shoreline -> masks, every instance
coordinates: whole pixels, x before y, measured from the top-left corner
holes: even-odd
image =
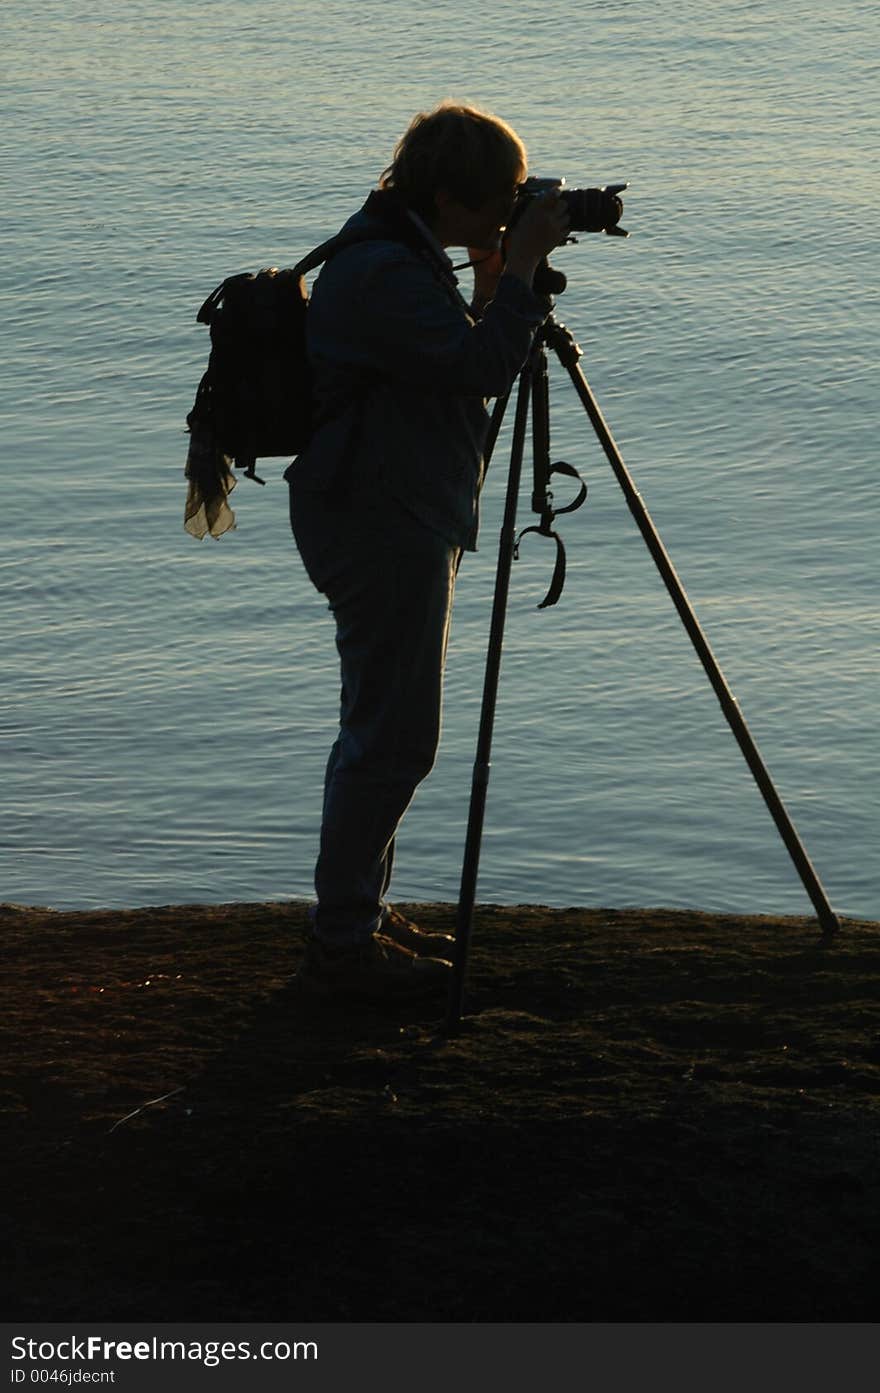
[[[377,1010],[306,1003],[289,985],[307,932],[307,902],[282,903],[81,911],[0,906],[0,935],[8,951],[1,1016],[7,1047],[0,1077],[9,1318],[38,1320],[609,1321],[847,1321],[872,1319],[880,1249],[876,1140],[880,1118],[880,923],[850,919],[828,945],[810,917],[477,905],[463,1031],[451,1040],[442,1035],[443,1002]],[[426,927],[451,930],[455,905],[399,905]]]

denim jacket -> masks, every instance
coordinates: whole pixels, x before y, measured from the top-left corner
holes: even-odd
[[[426,248],[385,239],[359,242],[338,252],[327,262],[314,284],[308,315],[308,350],[313,369],[318,423],[308,447],[286,471],[298,490],[329,492],[345,480],[354,507],[358,496],[387,493],[414,516],[453,545],[476,550],[478,499],[484,472],[483,452],[489,421],[485,400],[508,392],[527,358],[535,328],[545,319],[549,307],[515,276],[502,275],[495,296],[477,320],[456,290],[450,261],[426,231]],[[343,231],[380,229],[363,210],[348,221]]]

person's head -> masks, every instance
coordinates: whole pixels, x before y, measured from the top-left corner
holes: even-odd
[[[475,107],[444,101],[435,110],[417,115],[396,145],[392,162],[379,179],[381,189],[393,188],[438,234],[447,245],[489,246],[512,208],[517,186],[527,177],[527,154],[522,141],[508,124],[493,115]]]

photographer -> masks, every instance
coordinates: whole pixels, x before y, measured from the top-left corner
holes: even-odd
[[[312,936],[298,980],[313,992],[380,999],[446,988],[452,939],[421,931],[386,905],[396,830],[417,786],[434,765],[440,730],[442,680],[455,579],[463,550],[475,550],[488,416],[485,399],[505,394],[516,379],[549,305],[531,289],[535,267],[568,234],[567,208],[554,193],[532,201],[500,250],[501,236],[526,173],[526,150],[509,125],[477,109],[447,103],[414,119],[366,206],[345,225],[368,239],[336,252],[315,282],[309,312],[309,350],[318,404],[317,426],[307,449],[288,470],[293,533],[307,572],[333,609],[342,677],[340,728],[326,771]],[[466,247],[475,267],[475,294],[470,306],[461,298],[445,247]]]

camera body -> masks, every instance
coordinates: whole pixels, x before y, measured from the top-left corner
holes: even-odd
[[[626,232],[618,226],[624,208],[619,194],[628,187],[628,183],[581,189],[566,189],[564,178],[529,177],[519,188],[513,216],[510,223],[511,228],[534,198],[550,192],[558,192],[568,208],[571,232],[603,232],[608,235],[627,236]]]

